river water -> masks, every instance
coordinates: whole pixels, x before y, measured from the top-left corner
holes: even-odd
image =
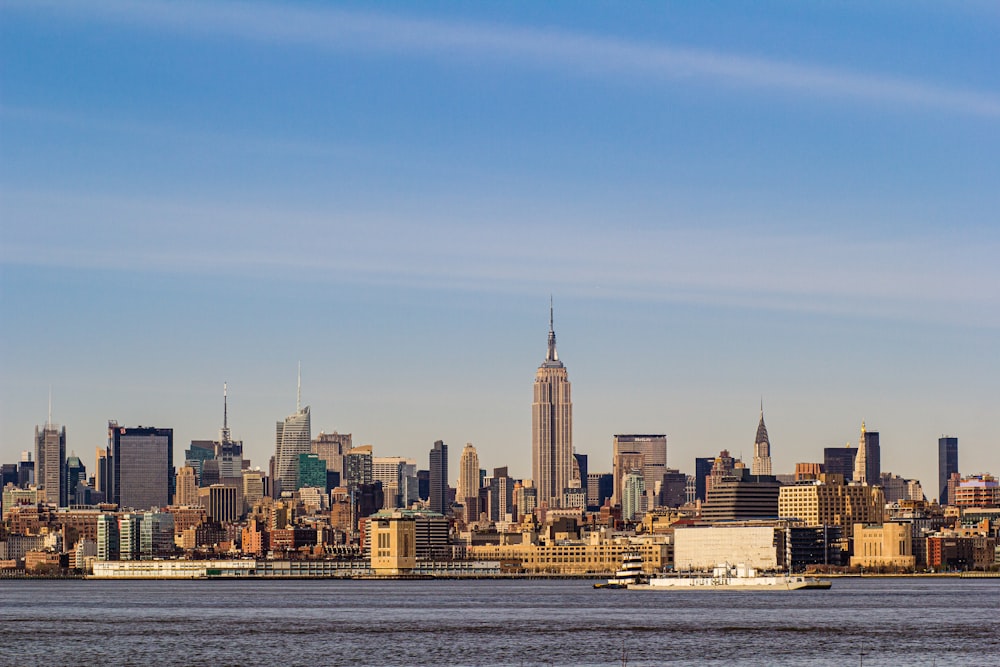
[[[590,582],[562,580],[394,581],[166,581],[0,580],[0,665],[39,665],[441,665],[612,666],[627,665],[1000,665],[1000,579],[837,579],[830,591],[766,592],[652,592],[592,590]]]

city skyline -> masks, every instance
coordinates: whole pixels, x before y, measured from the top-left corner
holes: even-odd
[[[66,427],[66,447],[91,469],[93,448],[106,445],[106,422],[173,428],[177,449],[220,430],[219,384],[230,383],[229,423],[255,465],[264,468],[275,447],[274,424],[292,412],[295,364],[301,359],[313,431],[354,433],[356,443],[425,463],[433,442],[475,446],[484,469],[508,465],[514,478],[531,475],[531,375],[541,354],[545,301],[553,293],[559,308],[561,355],[573,369],[574,448],[590,457],[590,471],[609,471],[612,437],[618,433],[666,433],[669,465],[693,473],[694,460],[727,449],[750,464],[760,396],[764,395],[773,472],[791,472],[796,462],[822,461],[823,448],[855,444],[861,421],[880,433],[881,470],[920,479],[929,498],[936,492],[938,437],[959,437],[962,473],[997,472],[997,334],[1000,329],[999,209],[1000,85],[997,11],[985,5],[690,6],[684,3],[614,8],[605,5],[320,7],[309,3],[123,3],[105,0],[84,7],[10,1],[0,8],[0,59],[4,64],[0,154],[0,368],[0,461],[17,461],[44,419],[51,384],[54,421]]]

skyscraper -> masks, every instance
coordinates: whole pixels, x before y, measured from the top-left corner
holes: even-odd
[[[182,506],[198,504],[199,500],[198,495],[198,488],[195,469],[192,466],[186,465],[180,468],[176,476],[174,504]]]
[[[715,457],[696,457],[695,462],[695,499],[705,502],[707,494],[707,480],[710,475],[715,461]]]
[[[953,473],[959,473],[958,452],[958,437],[942,436],[938,442],[939,478],[939,502],[941,506],[954,504],[954,499],[950,497],[948,481]]]
[[[432,511],[445,514],[448,506],[447,500],[448,486],[448,459],[447,446],[440,440],[435,442],[429,456],[430,486],[429,506]]]
[[[295,491],[298,487],[298,474],[299,454],[310,454],[311,442],[311,422],[309,406],[301,407],[301,371],[299,371],[296,412],[276,424],[276,447],[273,489],[275,497],[279,497],[282,491]]]
[[[854,475],[854,480],[863,484],[873,485],[879,485],[881,477],[879,433],[874,431],[867,431],[864,421],[862,423],[857,456],[855,460]]]
[[[558,358],[552,306],[550,302],[550,325],[546,358],[537,370],[534,386],[534,399],[532,409],[532,472],[540,506],[560,507],[563,490],[569,487],[573,471],[572,416],[571,388],[564,365]]]
[[[127,428],[111,420],[108,425],[108,441],[111,493],[109,500],[123,509],[147,510],[156,507],[162,508],[169,505],[174,494],[175,472],[173,466],[173,430],[169,428],[141,427]]]
[[[665,434],[622,435],[618,434],[613,437],[612,461],[615,490],[613,496],[614,502],[622,503],[621,492],[624,477],[630,472],[636,471],[643,476],[644,488],[651,491],[656,489],[656,485],[662,482],[667,462],[667,438]],[[641,458],[636,456],[641,454]]]
[[[311,440],[310,451],[316,454],[325,461],[327,471],[333,471],[337,473],[343,478],[344,470],[344,455],[353,448],[352,433],[342,434],[335,431],[329,434],[321,431],[315,440]]]
[[[755,440],[754,449],[754,454],[751,467],[751,471],[752,475],[772,475],[772,466],[770,454],[770,445],[767,430],[764,421],[762,403],[761,405],[760,418]]]
[[[854,466],[857,452],[848,442],[845,447],[830,447],[824,448],[824,456],[823,469],[826,474],[837,474],[842,475],[845,482],[849,482],[854,480]]]
[[[66,458],[65,468],[66,488],[66,504],[71,505],[75,504],[75,497],[77,486],[80,482],[86,482],[86,468],[78,456],[75,455],[75,452],[71,452],[70,456]]]
[[[66,430],[51,423],[51,406],[49,417],[44,427],[35,429],[35,482],[39,491],[38,502],[63,506],[67,506],[67,485],[65,465],[66,455]]]
[[[470,522],[478,520],[480,511],[478,500],[479,499],[480,477],[479,461],[477,451],[471,443],[466,443],[460,458],[460,466],[457,493],[457,500],[465,506],[466,520]]]

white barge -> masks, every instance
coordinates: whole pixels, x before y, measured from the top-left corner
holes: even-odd
[[[694,591],[701,590],[764,591],[817,589],[822,590],[831,588],[831,581],[798,575],[759,575],[755,569],[743,565],[731,566],[727,564],[720,564],[714,568],[712,573],[672,574],[653,577],[646,583],[628,584],[628,590],[681,590]]]

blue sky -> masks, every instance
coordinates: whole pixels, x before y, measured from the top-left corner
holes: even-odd
[[[45,417],[51,385],[54,421],[67,425],[70,446],[90,465],[108,420],[175,428],[175,450],[219,431],[222,381],[230,383],[230,426],[262,467],[273,450],[273,424],[294,409],[296,363],[303,361],[303,400],[313,408],[313,431],[349,431],[380,454],[425,458],[433,440],[477,445],[483,467],[509,465],[515,475],[530,476],[530,383],[544,354],[550,293],[555,297],[559,348],[573,381],[576,448],[592,457],[592,470],[610,469],[610,437],[619,432],[667,432],[670,464],[692,473],[692,459],[726,448],[750,457],[761,396],[779,473],[858,437],[861,419],[882,433],[883,469],[923,480],[928,496],[936,490],[936,440],[943,432],[960,437],[962,472],[998,471],[997,380],[1000,375],[1000,186],[1000,13],[992,3],[402,3],[4,2],[0,11],[0,364],[0,460],[15,461]]]

